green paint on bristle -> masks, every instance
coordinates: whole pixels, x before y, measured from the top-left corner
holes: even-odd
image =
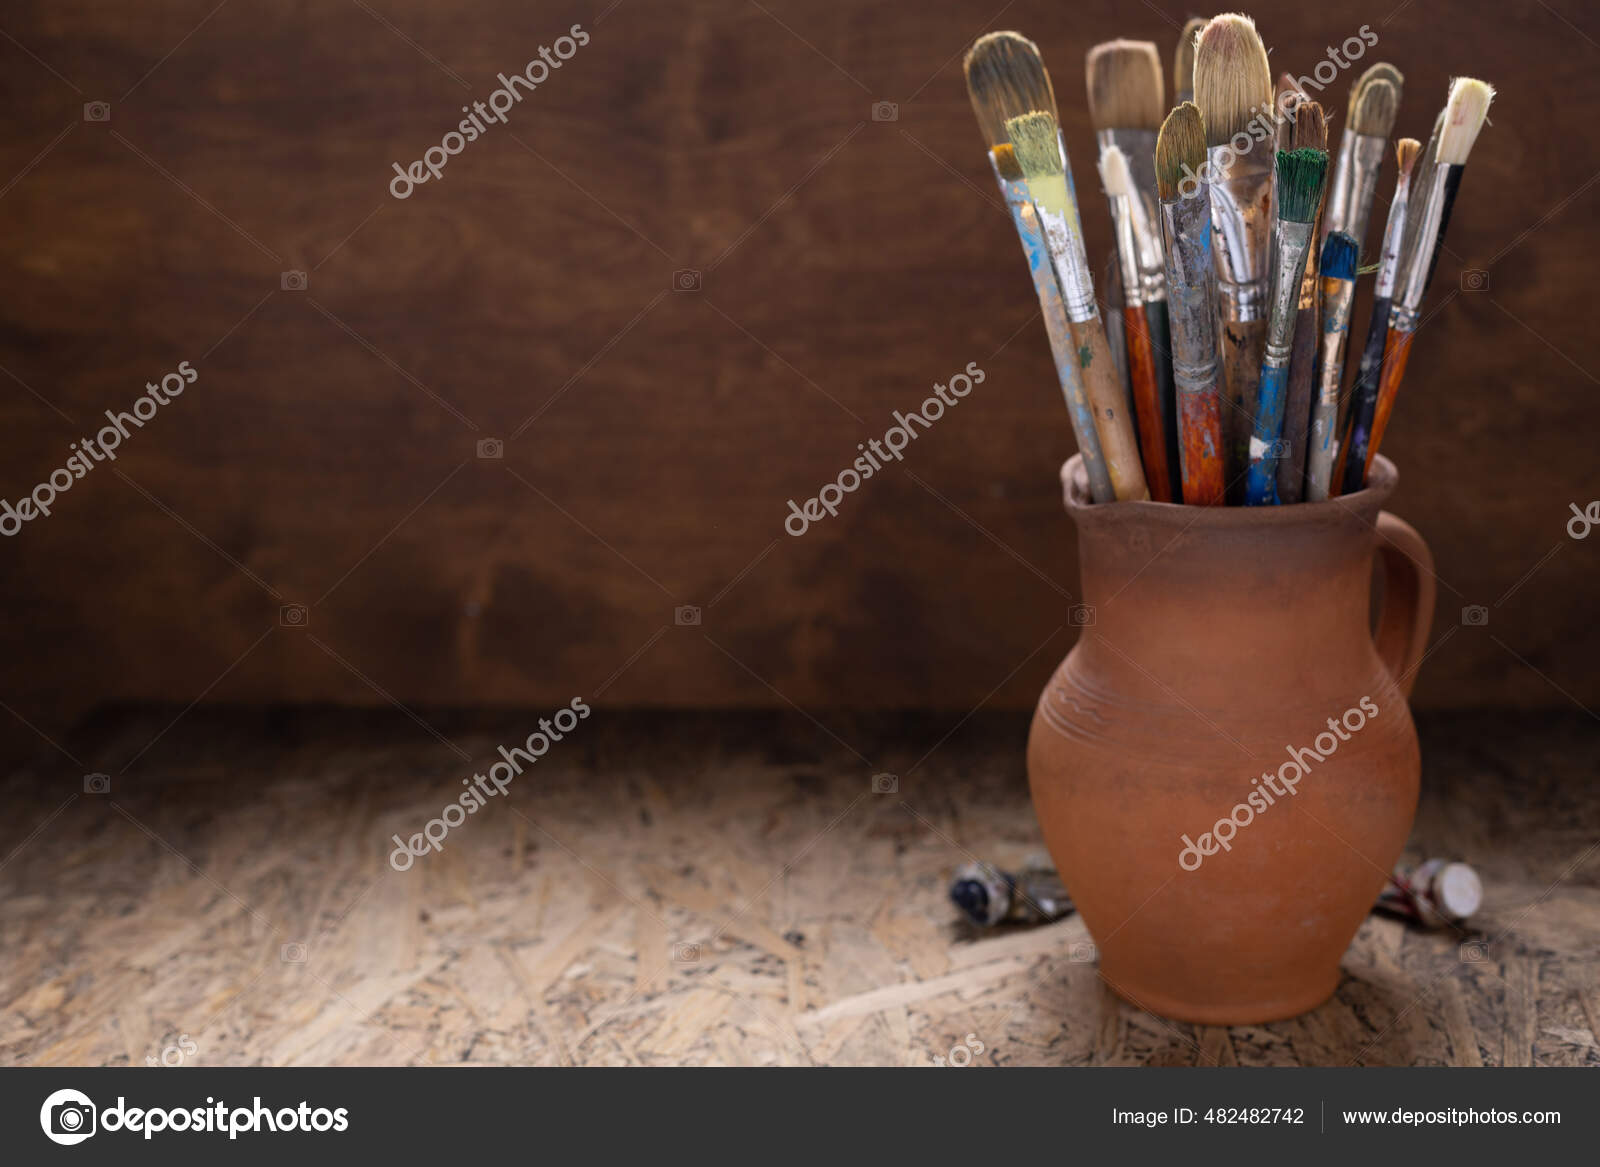
[[[1278,185],[1277,196],[1279,215],[1284,220],[1307,223],[1314,219],[1320,204],[1329,157],[1328,151],[1311,147],[1279,152],[1276,157]]]
[[[1055,119],[1048,113],[1034,111],[1009,120],[1006,127],[1019,163],[1025,174],[1031,178],[1063,173]]]

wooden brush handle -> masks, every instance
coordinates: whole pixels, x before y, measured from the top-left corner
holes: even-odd
[[[1363,473],[1369,472],[1373,456],[1377,453],[1405,372],[1415,333],[1391,329],[1386,342],[1377,402]]]
[[[1213,393],[1178,391],[1183,501],[1191,505],[1224,505],[1225,499],[1220,404],[1221,388],[1219,384]]]
[[[1257,391],[1266,342],[1267,320],[1245,322],[1223,321],[1221,352],[1225,391],[1221,409],[1225,451],[1224,470],[1230,502],[1240,502],[1243,498],[1243,480],[1249,465],[1249,441],[1253,431],[1258,402]]]
[[[1282,435],[1282,439],[1287,443],[1283,459],[1279,462],[1277,496],[1282,504],[1291,504],[1303,501],[1317,349],[1319,345],[1318,312],[1314,300],[1312,306],[1298,309],[1289,368],[1289,383]]]
[[[1096,431],[1118,501],[1148,500],[1149,491],[1141,465],[1131,417],[1128,413],[1123,385],[1114,365],[1103,321],[1096,315],[1086,321],[1069,323],[1084,390],[1094,411]]]
[[[1131,393],[1138,424],[1138,435],[1144,470],[1151,498],[1155,501],[1174,502],[1165,441],[1165,422],[1161,405],[1155,355],[1146,308],[1141,303],[1123,307],[1124,336]]]

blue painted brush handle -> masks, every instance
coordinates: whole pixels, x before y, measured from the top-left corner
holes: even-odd
[[[1280,457],[1278,453],[1285,413],[1289,375],[1289,366],[1263,363],[1259,385],[1257,412],[1251,442],[1246,487],[1246,506],[1278,505],[1277,473]]]

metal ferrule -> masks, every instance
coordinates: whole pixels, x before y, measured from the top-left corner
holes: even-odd
[[[1395,302],[1414,314],[1420,306],[1427,284],[1433,253],[1439,242],[1440,228],[1444,202],[1444,190],[1450,168],[1447,163],[1436,163],[1427,179],[1420,202],[1411,210],[1405,232],[1403,270],[1398,280]]]
[[[1211,215],[1214,231],[1213,248],[1223,320],[1242,322],[1264,319],[1268,313],[1267,293],[1268,251],[1271,242],[1270,213],[1272,166],[1270,145],[1258,143],[1255,154],[1238,156],[1227,145],[1209,148],[1207,167],[1210,178]]]
[[[1093,318],[1097,313],[1092,274],[1087,261],[1081,229],[1075,216],[1070,224],[1066,218],[1036,205],[1036,209],[1057,276],[1068,317],[1072,322],[1083,322]]]
[[[1137,267],[1138,259],[1133,218],[1133,199],[1119,195],[1108,198],[1114,231],[1124,302],[1128,306],[1144,304],[1143,284]]]
[[[1378,178],[1387,145],[1387,138],[1353,133],[1347,126],[1343,132],[1325,208],[1321,237],[1324,241],[1332,231],[1340,230],[1352,235],[1359,247],[1364,241]]]
[[[1212,393],[1216,388],[1219,369],[1217,334],[1217,289],[1212,251],[1211,212],[1206,187],[1202,184],[1194,197],[1160,205],[1168,278],[1172,368],[1178,393]]]
[[[1349,320],[1354,297],[1355,284],[1353,280],[1325,279],[1321,280],[1323,292],[1322,305],[1321,357],[1318,363],[1318,401],[1331,411],[1337,409],[1343,369],[1343,359],[1347,341]]]
[[[1129,129],[1104,129],[1097,132],[1097,143],[1101,151],[1111,145],[1117,146],[1127,157],[1134,193],[1130,199],[1132,228],[1136,251],[1140,288],[1139,301],[1148,304],[1166,297],[1165,257],[1160,234],[1157,192],[1154,168],[1155,132]]]
[[[1397,302],[1392,305],[1389,321],[1389,327],[1394,330],[1402,332],[1416,332],[1420,319],[1420,310],[1408,308]]]
[[[1273,226],[1273,253],[1276,264],[1270,284],[1271,308],[1262,367],[1281,367],[1289,364],[1296,314],[1296,305],[1305,264],[1315,227],[1313,221],[1304,223],[1280,219]]]
[[[1391,203],[1383,240],[1383,247],[1374,294],[1377,299],[1393,299],[1401,261],[1401,253],[1409,206],[1409,183],[1405,186],[1397,186],[1396,195]]]

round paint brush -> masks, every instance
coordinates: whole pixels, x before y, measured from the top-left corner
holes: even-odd
[[[1123,318],[1129,384],[1137,421],[1139,442],[1145,474],[1152,500],[1163,502],[1181,501],[1175,494],[1176,477],[1170,471],[1166,416],[1172,412],[1170,395],[1163,400],[1156,370],[1159,357],[1152,343],[1151,324],[1138,267],[1136,235],[1130,204],[1136,197],[1125,153],[1115,145],[1106,145],[1098,163],[1104,189],[1111,205],[1124,297]]]
[[[1212,253],[1212,225],[1208,186],[1193,179],[1205,162],[1205,133],[1202,116],[1194,104],[1185,102],[1170,113],[1158,134],[1155,159],[1169,294],[1173,367],[1178,408],[1179,446],[1183,502],[1193,505],[1223,505],[1225,501],[1221,413],[1223,390],[1218,344],[1218,303],[1216,273]]]
[[[1006,129],[1038,216],[1063,299],[1084,388],[1095,415],[1095,426],[1117,500],[1142,500],[1150,498],[1123,389],[1113,364],[1103,322],[1099,316],[1078,210],[1066,183],[1064,153],[1055,116],[1043,111],[1035,111],[1007,120]]]
[[[1411,179],[1423,146],[1416,138],[1401,138],[1396,147],[1398,173],[1395,192],[1389,208],[1369,325],[1337,456],[1339,462],[1330,482],[1330,494],[1348,493],[1360,489],[1364,480],[1364,466],[1377,404],[1383,354],[1391,306],[1402,258],[1403,235],[1409,215]]]
[[[963,63],[969,94],[998,185],[1010,213],[1028,263],[1078,450],[1082,457],[1094,502],[1112,501],[1115,495],[1096,431],[1093,411],[1085,394],[1067,315],[1037,216],[1013,148],[1006,135],[1005,120],[1039,108],[1055,111],[1053,89],[1035,44],[1016,32],[993,32],[979,39],[969,50]]]
[[[1371,439],[1362,467],[1362,481],[1382,440],[1405,370],[1420,315],[1420,307],[1433,276],[1467,160],[1487,116],[1495,92],[1488,83],[1470,78],[1458,78],[1453,82],[1440,129],[1436,161],[1414,234],[1408,229],[1404,271],[1391,313]]]
[[[1223,414],[1227,482],[1240,482],[1249,463],[1249,440],[1256,412],[1257,389],[1266,337],[1268,306],[1268,250],[1272,219],[1274,90],[1267,54],[1252,20],[1230,12],[1208,22],[1197,38],[1195,64],[1195,102],[1203,116],[1208,146],[1206,171],[1212,211],[1214,253],[1221,310],[1223,363],[1226,391]]]
[[[1322,235],[1325,240],[1333,231],[1343,231],[1355,238],[1359,248],[1364,242],[1378,178],[1389,137],[1395,122],[1402,92],[1402,80],[1398,71],[1386,63],[1374,64],[1352,86],[1347,117],[1328,190]]]
[[[1248,505],[1276,505],[1278,463],[1283,456],[1282,435],[1288,387],[1288,373],[1300,285],[1314,233],[1329,158],[1326,151],[1307,147],[1277,154],[1277,210],[1272,226],[1273,269],[1270,286],[1270,310],[1259,382],[1259,396],[1254,428],[1250,439],[1246,500]]]
[[[1319,249],[1315,242],[1308,252],[1300,286],[1289,370],[1289,382],[1282,438],[1286,448],[1279,464],[1278,494],[1280,503],[1291,504],[1303,501],[1305,471],[1313,393],[1313,384],[1318,351]],[[1290,148],[1327,150],[1327,126],[1321,104],[1304,99],[1295,105]],[[1320,202],[1313,227],[1319,222],[1321,206]],[[1313,229],[1313,240],[1320,239],[1320,231]]]
[[[1333,466],[1342,369],[1354,296],[1358,249],[1354,237],[1342,231],[1334,231],[1327,236],[1320,259],[1320,352],[1316,370],[1317,388],[1308,435],[1305,478],[1305,497],[1307,501],[1323,501],[1329,497]]]
[[[1200,32],[1208,22],[1206,18],[1191,18],[1184,25],[1177,43],[1174,56],[1173,73],[1174,101],[1176,106],[1193,101],[1194,93],[1195,44]]]

